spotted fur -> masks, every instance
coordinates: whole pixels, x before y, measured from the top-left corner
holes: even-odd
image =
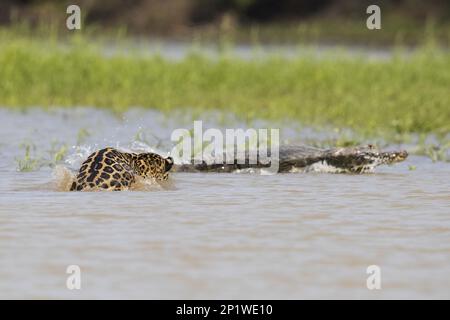
[[[136,180],[136,176],[147,178],[152,178],[158,181],[163,181],[168,179],[168,172],[173,165],[173,161],[171,157],[166,158],[154,153],[143,153],[141,154],[121,152],[113,148],[105,148],[90,155],[87,160],[83,163],[75,180],[72,184],[70,190],[73,191],[79,191],[87,189],[101,189],[117,191],[128,189]]]

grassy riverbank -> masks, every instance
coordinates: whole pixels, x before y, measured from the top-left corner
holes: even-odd
[[[399,133],[431,133],[444,137],[450,130],[450,54],[429,47],[407,56],[399,54],[388,60],[371,60],[353,57],[338,53],[318,58],[307,54],[286,58],[273,56],[254,59],[244,59],[225,53],[217,58],[210,58],[198,51],[180,60],[171,60],[155,54],[146,55],[141,51],[116,52],[108,55],[100,48],[78,37],[64,43],[28,37],[13,37],[3,32],[0,44],[0,105],[9,108],[27,108],[31,106],[68,107],[78,105],[95,106],[121,112],[134,105],[169,112],[176,110],[191,110],[199,114],[205,110],[216,109],[234,113],[245,119],[291,119],[305,124],[316,125],[328,124],[353,128],[358,131],[371,134],[382,131]]]

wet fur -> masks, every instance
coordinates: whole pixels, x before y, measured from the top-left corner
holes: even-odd
[[[168,179],[168,172],[171,168],[173,164],[172,158],[166,158],[154,153],[144,153],[140,154],[132,153],[125,153],[112,148],[104,148],[90,155],[86,161],[84,161],[70,189],[72,191],[80,191],[88,189],[99,189],[117,191],[128,189],[132,184],[136,182],[136,176],[154,179],[158,181],[163,181]]]

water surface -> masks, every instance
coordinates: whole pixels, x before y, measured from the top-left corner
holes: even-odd
[[[140,149],[155,147],[162,153],[170,150],[170,132],[177,127],[191,128],[193,123],[186,119],[170,120],[157,112],[133,110],[120,118],[99,110],[82,108],[47,112],[37,109],[21,113],[0,109],[0,298],[170,298],[193,299],[241,298],[270,299],[336,298],[450,298],[450,164],[440,162],[434,163],[424,157],[411,156],[406,162],[390,167],[380,167],[374,174],[358,175],[304,173],[267,176],[252,174],[177,173],[172,175],[170,185],[145,191],[111,192],[63,192],[59,185],[64,179],[64,170],[45,165],[32,172],[17,172],[17,160],[24,157],[25,144],[31,146],[31,156],[51,163],[53,150],[66,143],[69,148],[65,161],[57,163],[74,171],[89,152],[106,145]],[[370,291],[366,287],[366,267],[378,264],[382,275],[382,289]],[[79,265],[82,271],[82,290],[66,289],[67,265]],[[283,128],[281,136],[302,141],[302,131],[297,128]],[[85,128],[90,135],[79,134]]]

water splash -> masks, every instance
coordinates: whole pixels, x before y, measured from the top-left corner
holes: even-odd
[[[53,176],[53,185],[55,191],[70,191],[70,188],[73,181],[74,181],[75,175],[73,172],[66,167],[62,165],[57,165],[54,169],[52,174]]]
[[[79,146],[75,146],[71,148],[74,150],[71,154],[68,154],[65,160],[65,162],[71,169],[76,170],[81,167],[82,162],[84,162],[88,157],[91,154],[96,150],[95,146],[87,145],[83,145]]]

